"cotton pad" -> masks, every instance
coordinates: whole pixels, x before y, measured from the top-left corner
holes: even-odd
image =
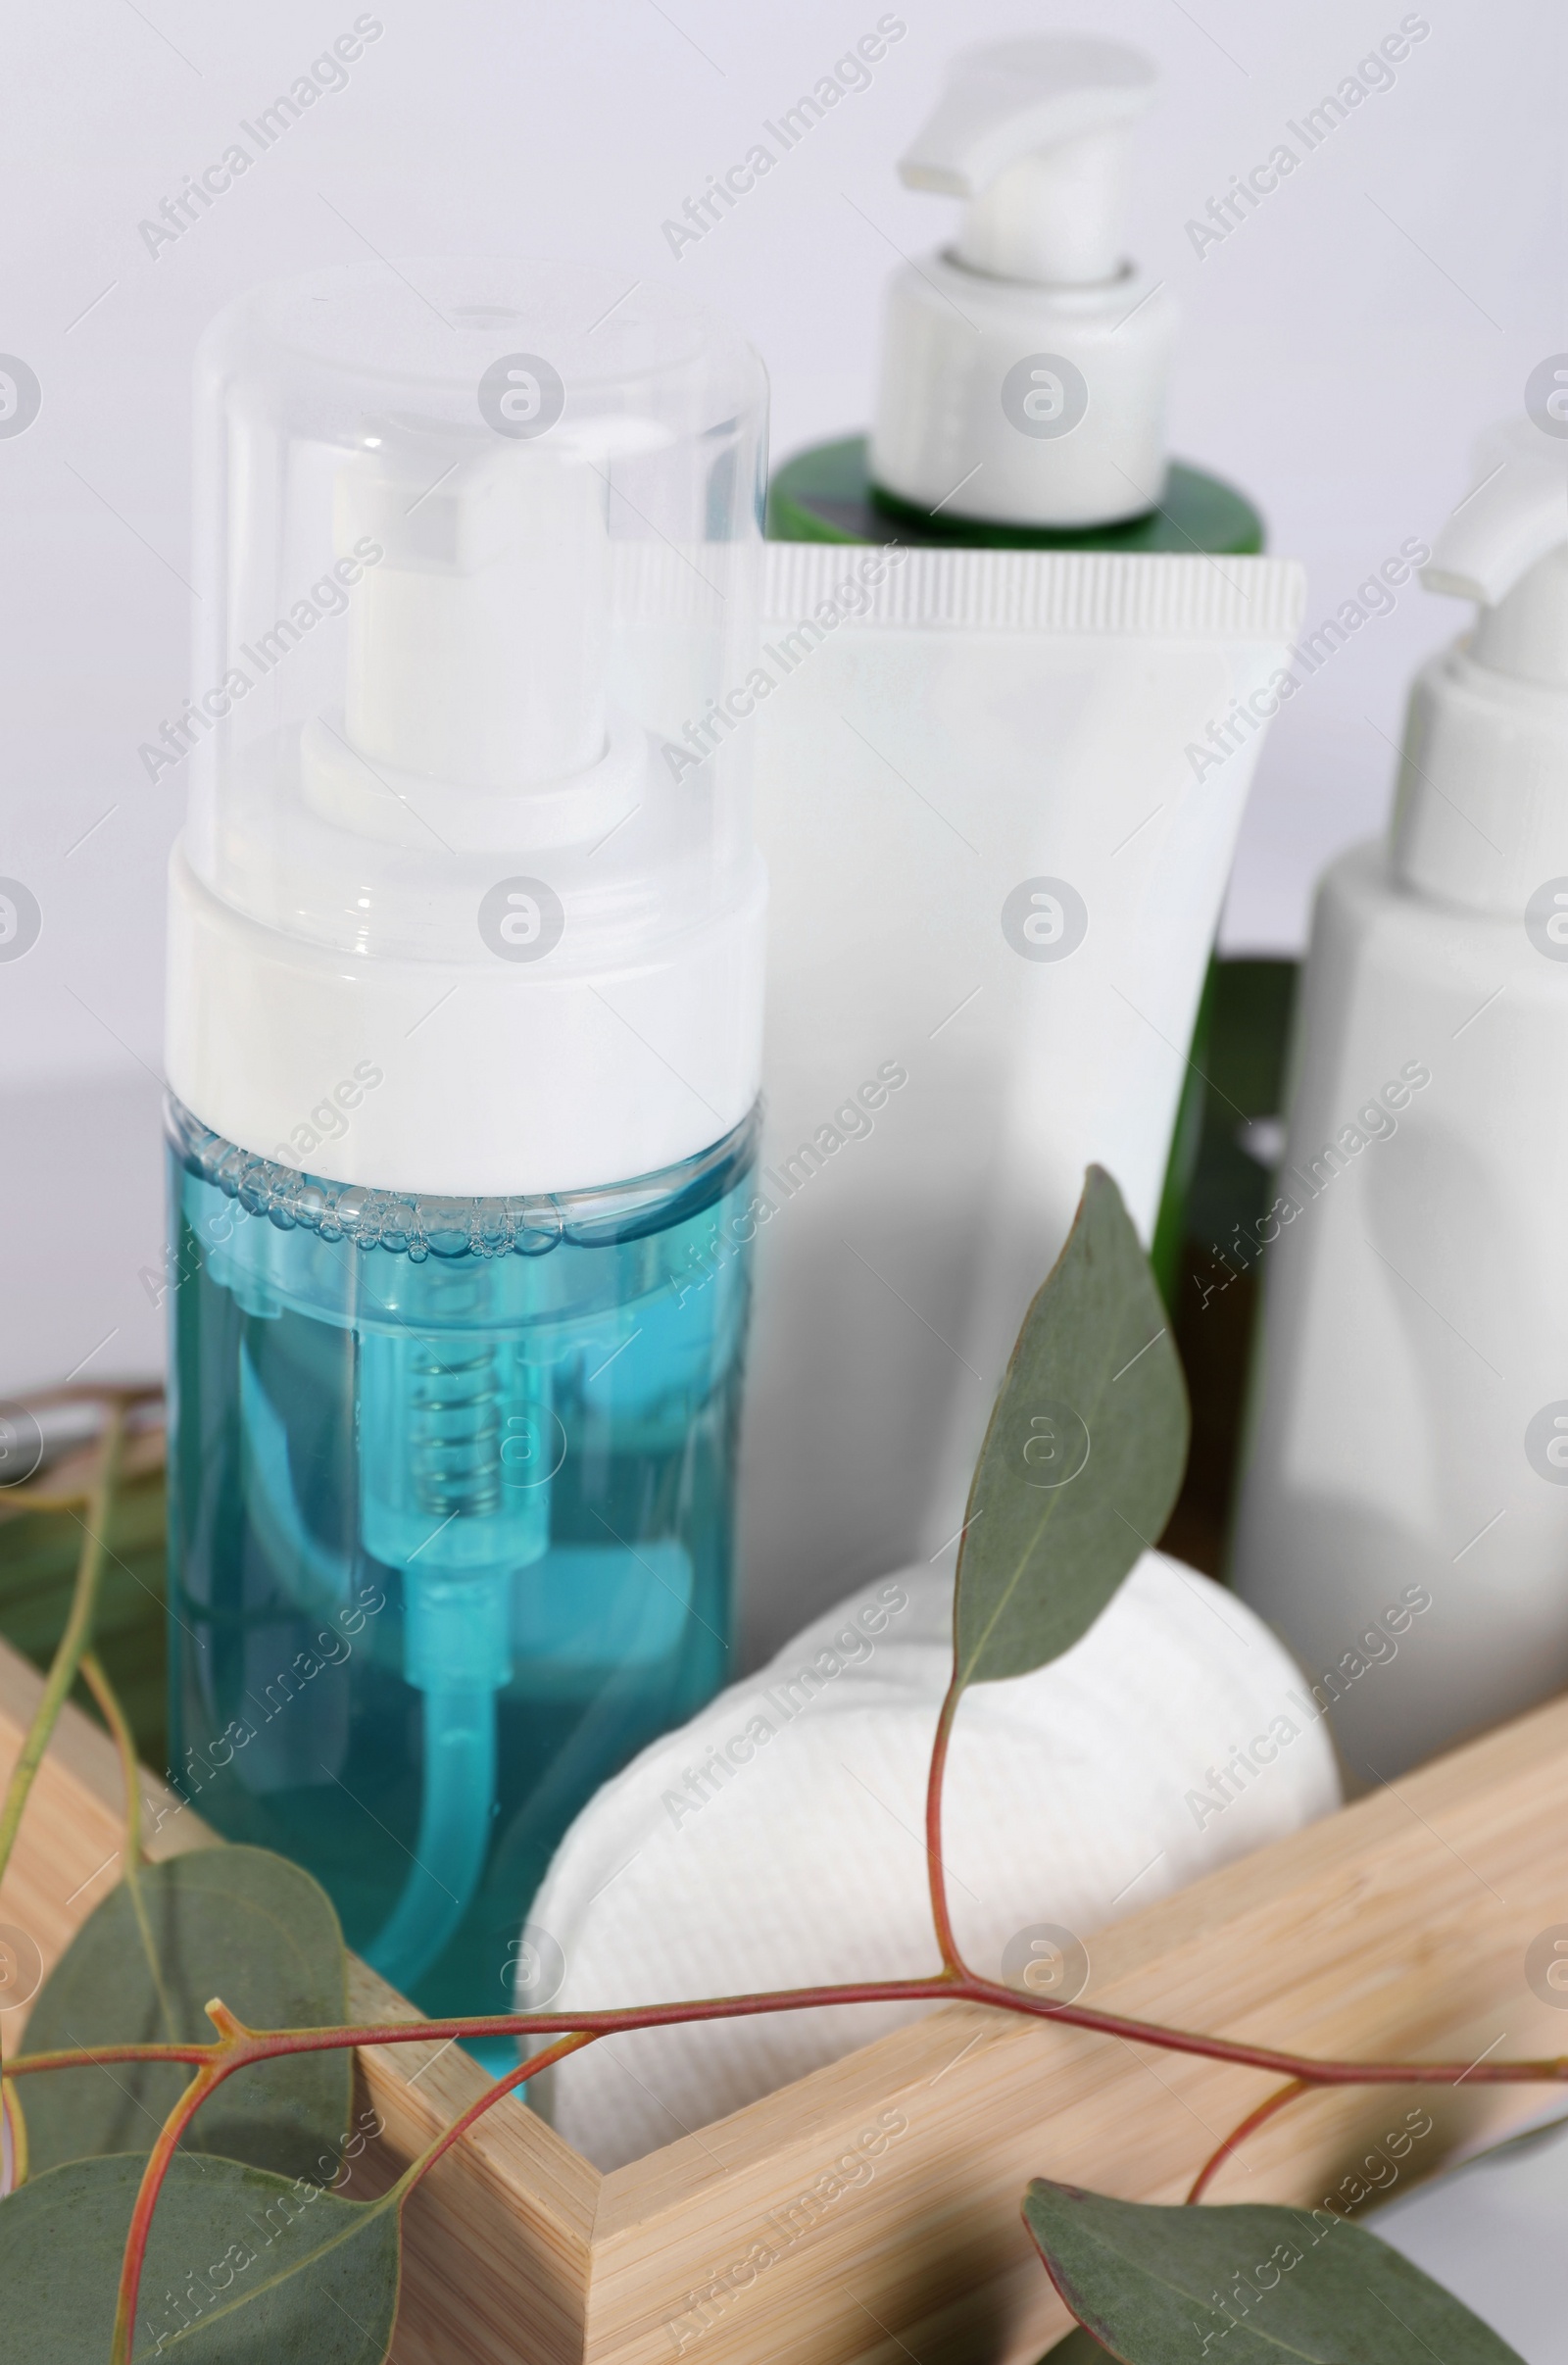
[[[565,1835],[532,1908],[519,1958],[534,1976],[517,2008],[544,2004],[538,1966],[565,1967],[551,2009],[597,2008],[784,1987],[930,1974],[940,1965],[929,1914],[923,1818],[927,1761],[952,1656],[952,1576],[917,1566],[857,1593],[682,1729],[655,1743],[596,1795]],[[1165,1555],[1149,1552],[1088,1635],[1049,1668],[969,1691],[956,1722],[945,1794],[944,1852],[954,1925],[965,1958],[986,1975],[1003,1976],[1004,1948],[1031,1925],[1054,1924],[1082,1937],[1337,1807],[1341,1793],[1332,1745],[1297,1667],[1261,1623],[1228,1592]],[[638,2032],[603,2040],[540,2079],[537,2099],[569,2143],[606,2171],[696,2129],[858,2046],[926,2007],[869,2003]]]

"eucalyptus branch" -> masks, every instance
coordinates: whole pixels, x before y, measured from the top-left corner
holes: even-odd
[[[216,2088],[254,2057],[247,2048],[251,2034],[217,2002],[208,2007],[221,2034],[210,2051],[226,2057],[193,2079],[170,2113],[143,2175],[122,2257],[111,2365],[130,2365],[131,2334],[157,2203],[179,2142],[202,2104]],[[392,2207],[399,2211],[430,2168],[498,2101],[594,2039],[586,2035],[568,2036],[495,2083],[421,2152],[379,2199],[364,2205],[371,2215]],[[269,2287],[265,2285],[216,2311],[220,2318],[253,2302]]]
[[[398,2181],[400,2199],[407,2196],[451,2146],[461,2140],[495,2103],[546,2069],[596,2041],[592,2033],[580,2032],[567,2036],[498,2080],[420,2154]]]
[[[41,1514],[74,1514],[90,1500],[90,1488],[85,1487],[53,1493],[45,1489],[8,1489],[0,1498],[0,1519],[20,1516],[35,1512]]]
[[[926,1808],[926,1845],[931,1911],[946,1977],[956,1978],[965,1970],[951,1924],[942,1852],[942,1804],[948,1755],[954,1723],[963,1692],[956,1663],[938,1717],[928,1774]]]
[[[0,1521],[33,1515],[76,1514],[91,1498],[96,1472],[89,1460],[85,1470],[79,1467],[104,1435],[101,1430],[96,1438],[86,1437],[61,1456],[62,1470],[49,1476],[24,1481],[0,1489]],[[163,1387],[149,1383],[122,1387],[73,1385],[29,1393],[25,1403],[29,1411],[78,1404],[118,1407],[126,1417],[145,1406],[162,1404]]]
[[[969,2002],[1269,2074],[1308,2087],[1417,2085],[1568,2083],[1568,2056],[1482,2061],[1365,2061],[1317,2059],[1227,2038],[1183,2031],[1084,2005],[1048,2002],[964,1970],[918,1979],[819,1986],[594,2011],[447,2018],[295,2030],[242,2031],[246,2049],[233,2068],[301,2053],[425,2043],[580,2034],[590,2038],[637,2030],[870,2002]],[[8,2077],[100,2064],[156,2063],[208,2064],[223,2049],[220,2044],[124,2044],[23,2055],[8,2066]]]
[[[141,1798],[136,1745],[122,1707],[96,1653],[88,1650],[82,1656],[80,1671],[114,1740],[120,1759],[124,1798],[124,1836],[123,1852],[127,1880],[133,1881],[143,1858],[141,1831]]]
[[[437,2160],[505,2095],[599,2036],[641,2028],[876,2000],[970,2001],[1250,2067],[1286,2070],[1291,2082],[1247,2117],[1205,2164],[1188,2198],[1197,2200],[1212,2175],[1247,2136],[1308,2088],[1370,2084],[1549,2083],[1568,2081],[1568,2061],[1344,2063],[1311,2060],[1158,2027],[1080,2006],[1046,2003],[958,1969],[925,1979],[800,1989],[580,2014],[510,2015],[288,2031],[250,2031],[217,1999],[206,2007],[220,2035],[205,2046],[128,2045],[32,2055],[16,2064],[16,2075],[103,2062],[184,2061],[198,2071],[168,2116],[144,2172],[126,2238],[111,2365],[130,2365],[129,2341],[154,2211],[176,2147],[205,2099],[231,2076],[264,2060],[314,2051],[508,2035],[519,2037],[560,2032],[561,2040],[486,2090],[404,2173],[395,2190],[400,2203]]]
[[[25,2182],[27,2171],[27,2142],[25,2122],[19,2095],[9,2077],[0,2078],[0,2200]]]
[[[107,1531],[122,1453],[127,1403],[118,1396],[112,1400],[100,1451],[98,1471],[88,1499],[81,1548],[69,1616],[51,1664],[42,1695],[10,1778],[0,1809],[0,1874],[3,1878],[30,1789],[90,1641],[100,1580],[107,1548]]]
[[[148,1912],[140,1876],[144,1859],[139,1766],[134,1738],[121,1703],[96,1654],[90,1651],[82,1657],[81,1672],[115,1741],[120,1759],[124,1798],[122,1854],[124,1884],[167,2038],[173,2040],[175,2021]]]
[[[130,2219],[122,2261],[111,2351],[111,2365],[130,2365],[134,2320],[142,2270],[158,2197],[177,2146],[202,2102],[239,2064],[233,2060],[215,2058],[203,2064],[167,2116],[147,2161]],[[217,2001],[208,2008],[220,2033],[212,2053],[220,2054],[237,2025]]]
[[[95,1477],[89,1496],[71,1608],[36,1709],[10,1777],[0,1808],[0,1881],[4,1876],[31,1787],[90,1640],[123,1440],[126,1401],[119,1395],[112,1397]]]
[[[1206,2161],[1186,2195],[1187,2206],[1197,2204],[1220,2168],[1240,2147],[1249,2137],[1291,2102],[1310,2090],[1308,2082],[1295,2080],[1274,2093],[1243,2119]]]

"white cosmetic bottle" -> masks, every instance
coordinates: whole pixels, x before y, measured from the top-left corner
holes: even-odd
[[[1568,1247],[1560,1186],[1568,1167],[1568,447],[1523,422],[1488,440],[1472,491],[1440,537],[1423,582],[1480,606],[1476,628],[1424,666],[1412,692],[1391,838],[1341,857],[1320,888],[1298,1022],[1286,1160],[1280,1175],[1233,1562],[1238,1589],[1295,1650],[1331,1711],[1341,1748],[1362,1780],[1385,1778],[1568,1682]]]
[[[900,167],[904,180],[952,205],[951,242],[895,271],[888,287],[873,431],[802,454],[774,476],[755,720],[759,836],[770,877],[764,1143],[758,1202],[758,1304],[742,1486],[747,1654],[770,1651],[858,1582],[954,1546],[993,1399],[1028,1303],[1065,1239],[1090,1161],[1113,1173],[1141,1236],[1173,1273],[1183,1183],[1167,1189],[1196,1023],[1233,850],[1265,730],[1296,683],[1289,663],[1304,591],[1298,567],[1260,555],[1262,518],[1232,486],[1167,457],[1163,420],[1176,308],[1149,271],[1125,259],[1120,185],[1153,91],[1152,68],[1119,43],[1042,36],[962,53]]]
[[[956,59],[943,97],[900,165],[905,184],[964,202],[953,245],[908,263],[889,281],[870,469],[880,491],[916,511],[1018,528],[1102,529],[1166,502],[1164,410],[1177,306],[1161,281],[1125,260],[1120,237],[1134,127],[1152,102],[1156,75],[1144,56],[1115,42],[1051,37],[1003,42]]]

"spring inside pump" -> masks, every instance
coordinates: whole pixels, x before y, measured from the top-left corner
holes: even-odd
[[[466,1355],[425,1341],[416,1342],[409,1358],[411,1469],[419,1505],[439,1518],[491,1515],[500,1509],[502,1497],[501,1451],[503,1416],[494,1347],[486,1346]]]

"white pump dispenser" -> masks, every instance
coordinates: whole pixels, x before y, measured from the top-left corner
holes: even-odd
[[[1393,857],[1396,872],[1408,886],[1471,908],[1517,912],[1544,877],[1568,867],[1568,445],[1549,442],[1529,422],[1486,438],[1478,457],[1478,485],[1441,533],[1422,579],[1429,589],[1478,603],[1475,630],[1425,667],[1415,683],[1396,813]]]
[[[669,297],[559,266],[436,260],[419,265],[418,291],[389,266],[332,271],[241,297],[210,329],[201,354],[198,681],[211,686],[189,710],[191,820],[172,862],[167,1065],[173,1092],[217,1135],[332,1181],[389,1190],[482,1196],[593,1188],[678,1164],[738,1124],[760,1090],[765,883],[750,833],[746,738],[718,705],[751,665],[761,550],[755,493],[765,396],[760,363],[726,322]],[[362,1068],[378,1072],[342,1125],[331,1096]],[[674,747],[698,714],[705,755]]]
[[[1132,124],[1151,103],[1155,75],[1148,60],[1116,42],[1044,36],[965,51],[955,62],[946,93],[899,167],[905,184],[967,201],[954,247],[905,267],[889,285],[870,470],[880,488],[923,510],[1022,526],[1086,527],[1147,513],[1159,498],[1165,470],[1164,392],[1176,309],[1166,290],[1123,260],[1119,237]]]
[[[1429,588],[1478,602],[1476,628],[1427,664],[1413,686],[1390,844],[1358,848],[1333,864],[1320,889],[1298,1024],[1286,1162],[1275,1183],[1264,1321],[1235,1552],[1238,1590],[1278,1627],[1331,1701],[1339,1741],[1363,1778],[1389,1776],[1481,1725],[1519,1711],[1568,1682],[1568,1233],[1561,1220],[1561,1179],[1568,1164],[1568,448],[1525,421],[1487,440],[1473,489],[1445,528],[1422,577]],[[1392,1606],[1398,1643],[1376,1630]]]
[[[336,483],[334,547],[344,555],[363,534],[385,550],[349,612],[344,736],[371,762],[487,790],[529,788],[586,770],[606,749],[610,589],[605,479],[582,451],[562,457],[547,440],[493,445],[455,463],[434,435],[384,436],[340,468]]]

